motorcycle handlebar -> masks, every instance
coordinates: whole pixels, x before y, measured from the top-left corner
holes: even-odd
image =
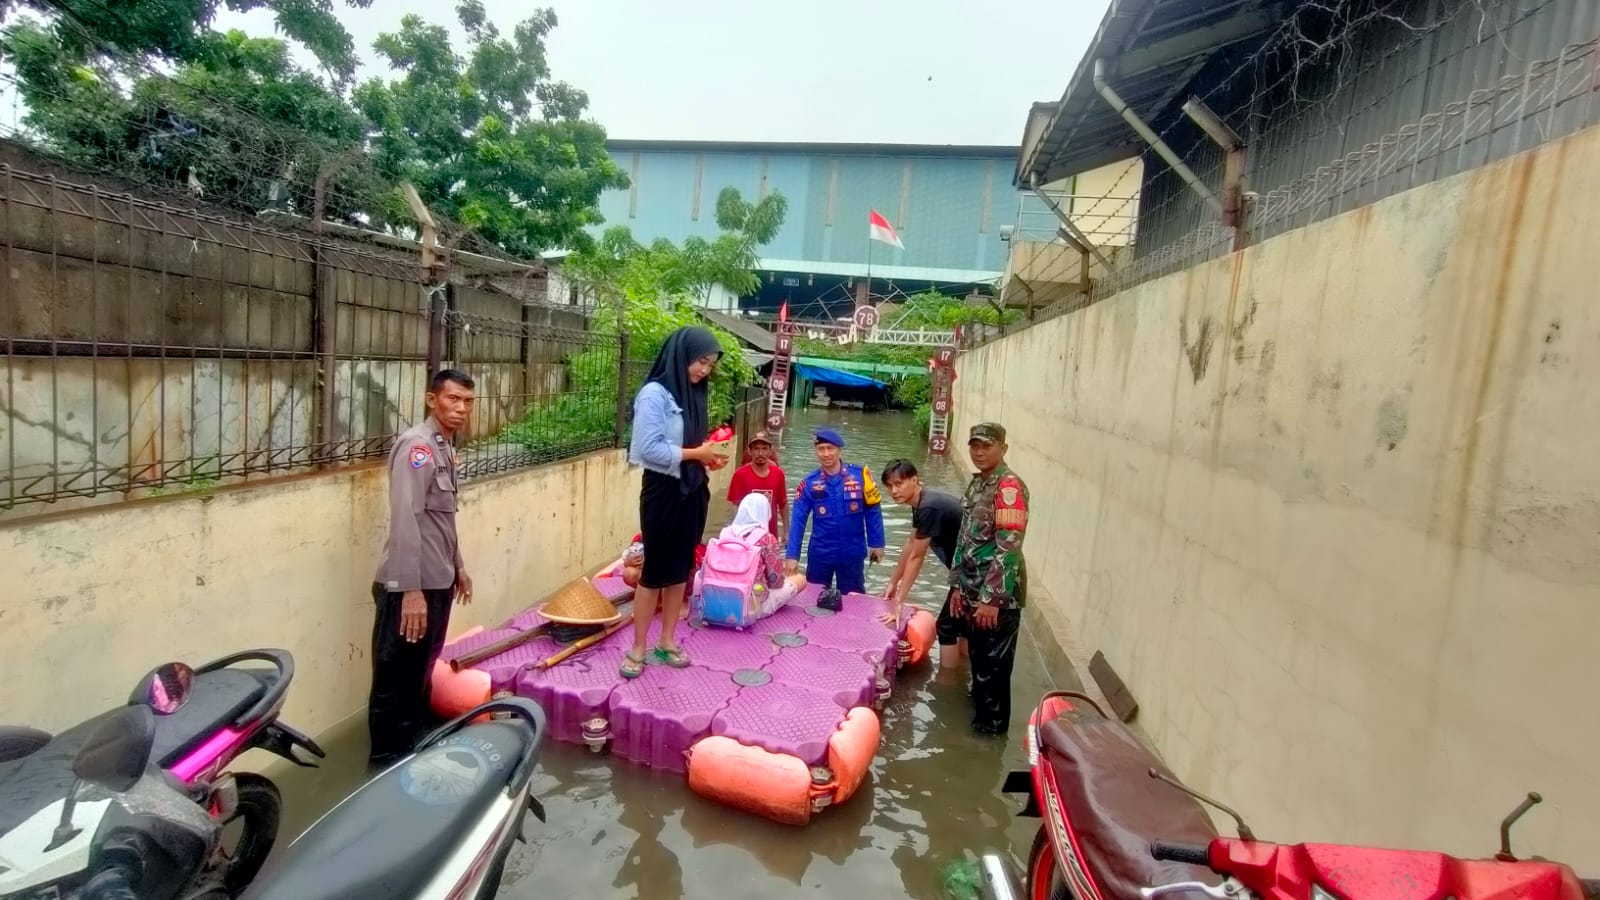
[[[1151,843],[1151,854],[1155,859],[1189,864],[1210,868],[1209,849],[1206,845],[1169,842],[1156,840]]]

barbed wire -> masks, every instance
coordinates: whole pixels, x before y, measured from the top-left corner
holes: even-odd
[[[1440,92],[1435,75],[1446,66],[1470,73],[1466,60],[1490,51],[1504,58],[1514,32],[1557,8],[1556,0],[1456,0],[1419,17],[1401,0],[1377,0],[1363,5],[1311,0],[1286,19],[1232,70],[1193,95],[1216,106],[1220,118],[1236,125],[1253,151],[1243,174],[1252,191],[1244,208],[1244,237],[1252,242],[1313,219],[1377,198],[1377,183],[1388,179],[1387,194],[1423,177],[1422,163],[1507,128],[1517,129],[1507,144],[1521,148],[1593,119],[1575,115],[1553,122],[1555,106],[1591,90],[1590,40],[1570,45],[1557,57],[1534,63],[1523,72],[1504,75],[1488,88],[1467,83],[1458,97],[1446,97],[1433,113],[1284,183],[1262,190],[1250,181],[1282,169],[1285,161],[1312,155],[1319,140],[1335,134],[1338,146],[1379,121],[1394,121],[1393,99],[1426,84],[1428,93]],[[1236,235],[1159,161],[1147,154],[1145,166],[1130,165],[1098,196],[1075,187],[1067,211],[1072,220],[1126,225],[1126,231],[1098,232],[1097,246],[1123,246],[1112,271],[1095,261],[1095,282],[1088,293],[1060,301],[1035,314],[1054,315],[1230,249]],[[1221,182],[1222,153],[1201,136],[1179,154],[1211,186]],[[1076,281],[1077,256],[1058,252],[1043,267],[1030,271],[1032,286]],[[1186,116],[1160,109],[1167,121],[1151,122],[1164,142],[1186,129],[1200,135]],[[1479,18],[1476,35],[1451,43],[1436,38],[1474,12]],[[1398,77],[1376,77],[1432,37],[1430,57],[1420,63],[1414,57]],[[1248,71],[1254,79],[1250,91],[1225,92]],[[1307,14],[1330,19],[1320,32],[1308,24]],[[1142,170],[1143,182],[1135,192],[1122,186]],[[1307,126],[1311,115],[1323,117],[1314,127]],[[1177,232],[1172,227],[1185,221],[1194,223]],[[1544,31],[1561,34],[1560,22]],[[1456,169],[1474,163],[1463,156]],[[1377,44],[1373,37],[1395,35]]]

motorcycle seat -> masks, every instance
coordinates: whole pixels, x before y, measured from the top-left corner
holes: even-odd
[[[1040,745],[1060,789],[1069,829],[1075,833],[1089,869],[1104,896],[1138,896],[1139,888],[1184,881],[1218,884],[1221,879],[1208,868],[1157,860],[1150,853],[1151,840],[1205,844],[1218,835],[1205,810],[1195,799],[1147,774],[1152,769],[1171,774],[1127,726],[1088,707],[1074,707],[1040,728]]]
[[[473,724],[387,769],[327,813],[267,864],[244,897],[253,900],[394,900],[419,896],[459,853],[470,858],[486,848],[467,844],[475,827],[519,811],[494,809],[497,804],[513,802],[505,795],[518,764],[533,750],[534,733],[518,720]]]
[[[230,726],[259,701],[279,676],[275,670],[259,668],[225,668],[195,673],[186,701],[173,714],[156,717],[156,735],[151,758],[168,770],[220,731]]]

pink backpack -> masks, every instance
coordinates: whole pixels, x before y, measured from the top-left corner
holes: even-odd
[[[711,541],[707,547],[700,574],[700,615],[705,623],[728,627],[744,628],[756,621],[758,614],[754,586],[761,574],[762,554],[759,546],[739,536],[727,532]]]

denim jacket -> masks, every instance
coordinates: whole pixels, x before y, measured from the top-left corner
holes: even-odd
[[[682,461],[684,428],[682,411],[666,387],[657,382],[649,382],[639,391],[634,400],[632,432],[628,460],[630,464],[642,466],[647,470],[675,477],[681,477],[680,465]]]

